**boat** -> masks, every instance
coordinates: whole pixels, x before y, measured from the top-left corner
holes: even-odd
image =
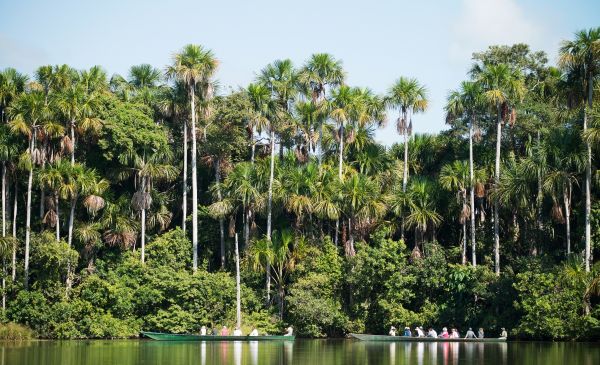
[[[476,338],[442,338],[420,337],[391,336],[387,335],[382,335],[360,334],[350,333],[350,336],[359,340],[364,341],[394,342],[463,342],[470,343],[468,342],[481,343],[497,343],[506,342],[506,338],[482,338],[484,339]]]
[[[272,335],[262,336],[227,336],[209,335],[187,334],[179,334],[156,332],[148,332],[142,331],[141,334],[154,340],[163,341],[240,341],[295,341],[295,336]]]

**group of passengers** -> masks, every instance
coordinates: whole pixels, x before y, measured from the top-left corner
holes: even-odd
[[[216,328],[210,329],[203,325],[200,330],[200,335],[205,336],[209,335],[216,336],[243,336],[242,330],[238,327],[236,327],[231,334],[227,326],[223,326],[219,332]],[[257,328],[253,326],[251,332],[247,335],[251,337],[259,336]],[[291,326],[286,329],[284,336],[293,336],[293,329]]]
[[[431,338],[454,339],[460,339],[461,335],[456,328],[452,328],[449,332],[447,327],[443,327],[442,331],[439,335],[432,327],[428,327],[427,332],[424,331],[422,326],[416,326],[413,333],[409,327],[405,327],[404,331],[402,336],[407,337],[426,337]],[[468,339],[483,339],[485,336],[483,328],[479,328],[477,335],[470,327],[463,338]],[[499,339],[506,339],[508,335],[506,329],[502,327]],[[392,326],[389,332],[389,336],[396,336],[397,332],[396,327]]]

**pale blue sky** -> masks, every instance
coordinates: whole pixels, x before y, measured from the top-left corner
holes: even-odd
[[[225,88],[247,85],[261,68],[276,59],[291,58],[298,67],[314,52],[328,52],[341,59],[348,74],[348,83],[354,86],[367,86],[383,94],[399,76],[415,77],[428,87],[431,101],[430,110],[413,118],[416,132],[435,132],[444,129],[443,105],[447,93],[465,78],[472,52],[481,50],[492,44],[528,43],[536,50],[548,51],[551,62],[555,62],[557,45],[578,29],[600,26],[600,0],[479,0],[347,1],[305,0],[292,2],[281,0],[216,1],[188,0],[103,0],[99,1],[71,0],[38,1],[28,0],[0,0],[0,69],[10,66],[30,74],[40,65],[65,63],[78,68],[86,68],[96,64],[103,66],[109,74],[118,73],[125,75],[132,64],[149,63],[162,69],[171,59],[173,53],[189,43],[201,44],[213,50],[221,62],[217,77]],[[391,114],[389,126],[377,132],[377,139],[388,145],[398,140],[392,121],[397,117]]]

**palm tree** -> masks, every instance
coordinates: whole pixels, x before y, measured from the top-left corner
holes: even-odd
[[[381,193],[379,182],[363,174],[354,172],[340,184],[340,202],[344,214],[347,219],[349,239],[344,244],[345,254],[350,257],[355,255],[354,240],[354,233],[357,228],[357,226],[380,218],[384,215],[387,208],[383,195]]]
[[[160,150],[146,153],[145,151],[141,156],[133,152],[125,153],[120,156],[120,162],[127,166],[121,172],[120,177],[123,178],[133,176],[135,185],[137,189],[132,198],[132,205],[135,210],[140,212],[141,240],[141,263],[145,264],[146,216],[146,212],[151,208],[152,202],[152,198],[151,193],[155,182],[163,181],[168,182],[174,180],[178,172],[175,167],[167,163],[170,158],[169,150]]]
[[[218,62],[211,51],[205,49],[200,46],[191,44],[184,47],[182,51],[174,55],[173,64],[167,68],[166,73],[168,78],[179,80],[187,86],[189,95],[191,114],[192,156],[191,160],[192,198],[192,234],[193,256],[193,271],[196,272],[198,265],[198,192],[197,169],[197,144],[196,121],[196,88],[198,84],[204,85],[209,83],[217,68]],[[186,192],[187,184],[184,182],[184,202],[182,206],[184,218],[186,215]],[[184,155],[187,156],[187,128],[184,128]],[[184,160],[184,174],[187,170],[186,162]],[[184,176],[184,181],[188,177]]]
[[[470,207],[467,203],[467,188],[469,185],[469,190],[473,191],[470,175],[470,166],[466,163],[462,161],[454,161],[453,163],[444,165],[441,170],[439,180],[442,187],[450,191],[453,191],[457,193],[462,206],[459,216],[459,221],[463,227],[462,265],[466,264],[467,258],[467,227],[466,223],[470,215],[474,221],[474,215],[470,209],[474,209],[472,201]],[[475,262],[473,262],[473,266],[476,266]]]
[[[334,88],[343,84],[346,76],[343,70],[341,61],[335,59],[332,55],[325,53],[318,53],[311,56],[299,73],[299,80],[302,84],[304,88],[309,94],[313,104],[322,104],[326,102],[327,88]],[[325,118],[318,124],[319,132],[319,154],[318,156],[319,166],[321,166],[323,154],[323,150],[322,146],[323,140],[323,128]]]
[[[434,186],[432,182],[423,178],[413,180],[408,188],[410,197],[409,202],[409,214],[406,218],[406,227],[415,229],[415,247],[414,251],[418,252],[418,243],[423,240],[423,237],[429,228],[433,230],[441,224],[442,220],[442,216],[436,211],[433,199],[434,193]]]
[[[298,261],[302,259],[306,253],[306,245],[303,237],[295,237],[291,230],[284,229],[280,233],[274,230],[272,241],[265,239],[255,241],[248,247],[247,254],[248,261],[255,270],[263,270],[270,275],[277,288],[279,304],[279,315],[281,320],[283,318],[285,291],[288,278],[295,268]]]
[[[31,223],[31,208],[33,176],[34,164],[41,162],[41,153],[36,147],[36,136],[50,116],[50,112],[46,106],[44,94],[39,92],[33,92],[19,95],[8,109],[8,113],[12,119],[9,123],[12,132],[24,135],[28,138],[28,149],[22,157],[20,162],[23,168],[29,171],[28,175],[26,213],[25,251],[24,270],[24,285],[27,289],[29,276],[29,266]]]
[[[412,114],[423,112],[428,108],[428,102],[427,90],[425,86],[419,84],[418,80],[412,78],[400,77],[390,89],[385,99],[386,105],[399,111],[399,117],[397,120],[397,132],[403,135],[404,153],[403,181],[402,185],[403,191],[405,193],[408,181],[409,160],[408,147],[408,140],[412,134]],[[402,224],[402,238],[404,238],[404,224]]]
[[[543,185],[544,189],[551,194],[554,203],[553,208],[553,218],[560,223],[565,223],[566,247],[567,255],[571,254],[570,213],[571,209],[573,185],[578,185],[578,178],[579,173],[585,170],[586,162],[586,151],[583,150],[581,140],[579,134],[567,129],[554,131],[550,134],[546,147],[546,151],[551,166],[544,177]],[[564,218],[563,218],[556,200],[562,195],[563,200]]]
[[[74,84],[57,96],[57,106],[67,121],[70,135],[62,138],[61,145],[62,149],[71,155],[71,164],[75,165],[76,134],[90,131],[97,135],[103,124],[102,120],[96,116],[100,101],[97,94],[86,94],[82,85]]]
[[[0,123],[4,123],[6,120],[6,109],[17,96],[24,91],[26,85],[28,80],[27,76],[19,73],[13,68],[6,68],[0,72]]]
[[[479,109],[483,104],[483,94],[478,84],[474,82],[464,81],[458,91],[451,92],[448,98],[446,108],[447,116],[447,120],[454,123],[457,118],[464,118],[468,120],[469,130],[469,176],[470,204],[470,208],[472,259],[472,265],[476,267],[476,242],[474,184],[475,186],[473,148],[474,126],[476,122],[476,115]]]
[[[44,223],[55,227],[56,242],[60,241],[60,216],[59,203],[60,195],[59,193],[65,181],[65,173],[67,169],[62,161],[59,160],[41,172],[40,171],[39,177],[41,184],[46,188],[53,192],[54,203],[51,205],[51,209],[44,215]]]
[[[525,90],[523,82],[519,73],[510,69],[506,64],[499,64],[497,65],[486,65],[478,76],[478,81],[484,91],[485,98],[490,106],[496,109],[497,136],[496,141],[495,186],[498,186],[500,179],[500,171],[502,128],[502,123],[509,118],[513,120],[516,116],[516,110],[513,103],[522,100]],[[499,209],[498,202],[494,201],[494,253],[495,271],[496,275],[500,275],[500,248],[499,225]],[[511,106],[512,110],[508,111]]]
[[[588,126],[588,114],[593,108],[593,94],[594,84],[600,75],[600,27],[595,27],[588,30],[582,30],[575,33],[575,39],[571,41],[564,41],[561,46],[559,52],[559,64],[570,74],[580,82],[582,89],[582,94],[587,97],[587,105],[583,102],[583,132],[586,133]],[[590,142],[586,142],[587,154],[585,184],[585,271],[590,272],[591,258],[591,163],[592,155]]]
[[[59,192],[62,198],[70,200],[70,207],[67,242],[69,247],[72,247],[75,218],[75,211],[79,197],[91,194],[95,195],[102,191],[108,186],[108,182],[99,178],[95,170],[87,168],[83,165],[77,163],[73,165],[63,165],[64,182],[60,186]],[[72,265],[70,261],[68,265],[66,286],[67,288],[67,293],[70,291],[72,283]],[[103,199],[97,202],[100,206],[104,205]]]

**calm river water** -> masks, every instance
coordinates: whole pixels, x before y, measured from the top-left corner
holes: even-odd
[[[297,340],[293,343],[277,342],[268,343],[246,342],[223,343],[215,342],[159,342],[147,340],[98,341],[37,341],[10,343],[0,343],[0,365],[153,365],[157,364],[176,365],[239,365],[243,364],[256,365],[292,364],[305,365],[316,365],[384,364],[389,365],[414,364],[418,365],[437,364],[533,364],[556,365],[561,364],[600,365],[600,343],[560,343],[516,342],[500,344],[454,343],[370,343],[351,340]]]

